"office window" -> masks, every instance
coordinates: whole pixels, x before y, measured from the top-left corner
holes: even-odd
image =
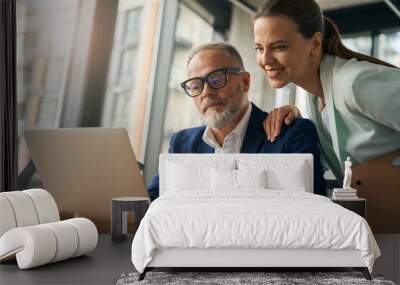
[[[393,31],[382,31],[376,35],[372,36],[373,35],[352,37],[347,37],[342,40],[345,46],[353,50],[364,54],[371,55],[375,57],[388,62],[396,66],[400,66],[400,30],[395,30]],[[375,44],[373,52],[372,50],[372,46],[373,40]]]
[[[104,89],[104,78],[108,69],[110,39],[114,32],[114,23],[118,2],[110,1],[84,0],[65,0],[61,1],[47,0],[17,0],[17,86],[18,118],[18,166],[19,174],[17,183],[18,189],[39,186],[40,180],[31,161],[23,134],[25,129],[91,126],[98,126]]]
[[[135,84],[135,78],[137,67],[136,61],[137,57],[139,42],[139,32],[141,28],[142,10],[142,1],[132,1],[120,0],[119,5],[111,59],[108,77],[106,92],[105,103],[103,107],[103,112],[102,125],[109,127],[124,127],[133,132],[132,124],[131,120],[132,118],[129,114],[132,108],[131,107],[135,98],[133,93]]]
[[[348,48],[352,50],[363,54],[370,55],[371,55],[372,45],[372,37],[369,35],[363,35],[361,36],[354,36],[346,37],[342,39],[344,45]]]
[[[396,67],[400,67],[400,31],[392,31],[394,32],[383,33],[378,36],[378,42],[377,57],[392,64],[398,66]]]
[[[61,1],[45,0],[39,1],[17,0],[17,87],[18,121],[18,164],[19,172],[26,166],[30,158],[24,139],[23,130],[33,128],[57,128],[59,124],[65,87],[70,59],[76,18],[79,4],[77,0],[65,0]]]
[[[181,3],[179,7],[179,16],[177,20],[175,35],[175,45],[174,56],[170,74],[168,96],[168,104],[167,102],[165,121],[163,131],[162,152],[167,152],[172,133],[182,129],[202,125],[196,108],[191,98],[187,96],[181,88],[179,83],[186,79],[186,62],[188,54],[192,48],[203,43],[213,40],[213,27],[210,25],[191,9]]]

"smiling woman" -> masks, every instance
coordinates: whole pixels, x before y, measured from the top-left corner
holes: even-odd
[[[324,17],[317,3],[313,0],[295,2],[288,0],[270,0],[265,2],[256,15],[254,25],[254,34],[258,65],[263,69],[273,88],[280,88],[291,82],[301,87],[308,92],[307,101],[310,119],[316,124],[326,162],[340,181],[342,177],[343,162],[348,155],[358,164],[396,150],[400,144],[395,142],[400,140],[400,123],[396,118],[394,106],[400,104],[397,94],[400,87],[397,81],[400,71],[390,64],[375,58],[349,50],[342,43],[338,29],[332,21]],[[272,112],[267,121],[268,136],[272,141],[279,133],[282,122],[289,113],[298,113],[294,107],[284,107],[282,112]],[[364,131],[367,123],[368,130],[374,129],[373,139],[365,139],[354,131],[360,129]],[[386,85],[387,94],[380,94],[388,100],[378,100],[375,93],[367,93],[377,89],[381,85]],[[391,102],[390,106],[384,107],[384,102]],[[366,114],[369,122],[364,123]],[[378,111],[387,108],[385,113]],[[372,146],[369,141],[375,141]],[[359,149],[369,149],[366,152]]]
[[[318,55],[317,48],[321,46],[321,34],[316,34],[309,38],[304,38],[297,30],[296,24],[285,16],[259,17],[255,22],[254,26],[255,40],[255,48],[257,52],[257,63],[264,71],[270,83],[273,88],[281,88],[290,82],[300,85],[304,84],[304,79],[317,76],[317,63],[315,59]]]
[[[308,115],[316,127],[321,145],[322,155],[325,166],[330,168],[338,181],[342,181],[345,157],[350,157],[356,166],[392,154],[398,156],[400,143],[400,119],[398,112],[400,105],[400,82],[400,70],[392,65],[376,58],[358,53],[348,49],[342,43],[340,34],[335,24],[323,15],[315,0],[294,1],[288,0],[269,0],[263,4],[255,17],[254,26],[254,33],[258,64],[265,73],[272,87],[280,88],[291,82],[301,87],[307,92],[306,101]],[[289,125],[299,112],[294,106],[284,106],[271,112],[265,122],[268,138],[272,140],[278,135],[283,121]],[[364,188],[363,197],[369,197],[369,218],[377,215],[399,213],[397,204],[389,207],[387,203],[377,202],[376,189]],[[393,175],[389,175],[391,162],[385,161],[385,178],[374,172],[373,177],[381,181],[381,196],[399,197],[393,185],[398,180],[399,170]],[[371,222],[373,229],[380,232],[389,228],[396,233],[400,230],[394,223],[384,229],[381,223]]]

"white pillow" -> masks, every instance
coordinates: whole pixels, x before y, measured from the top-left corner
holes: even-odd
[[[215,190],[220,189],[235,190],[236,188],[236,170],[222,169],[211,168],[211,189]]]
[[[308,178],[306,169],[304,163],[296,163],[291,168],[283,169],[271,169],[267,171],[267,182],[268,180],[267,186],[269,189],[280,190],[299,191],[303,191],[305,192],[308,186]]]
[[[237,190],[241,188],[266,188],[266,170],[230,170],[218,169],[212,168],[211,173],[211,186],[213,190],[223,189],[230,190]]]
[[[266,175],[267,173],[265,169],[261,169],[263,170],[236,170],[236,175],[237,187],[240,188],[267,188],[267,179]]]
[[[205,168],[198,167],[192,166],[186,166],[174,163],[170,163],[167,172],[168,170],[168,189],[175,191],[180,191],[196,189],[205,189],[209,188],[210,183],[209,181],[209,177],[207,177],[207,173]]]
[[[181,161],[178,160],[173,162],[172,161],[167,164],[167,172],[168,176],[166,181],[168,191],[202,190],[211,190],[211,168],[220,169],[231,170],[235,168],[235,161],[218,161],[211,165],[205,161],[202,163],[191,163],[189,160]]]
[[[255,159],[237,159],[238,169],[241,170],[253,171],[262,169],[266,170],[266,189],[277,190],[302,191],[312,190],[309,171],[309,167],[306,160],[301,161],[282,159]]]

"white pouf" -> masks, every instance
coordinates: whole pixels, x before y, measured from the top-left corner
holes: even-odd
[[[98,241],[98,233],[95,225],[89,220],[85,218],[77,218],[61,221],[56,203],[50,193],[42,189],[31,189],[23,191],[1,192],[0,194],[0,262],[10,260],[16,258],[18,265],[20,269],[26,269],[78,256],[83,255],[95,249]]]

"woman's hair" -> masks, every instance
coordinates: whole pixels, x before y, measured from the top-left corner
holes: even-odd
[[[353,51],[345,47],[341,40],[341,36],[337,27],[331,19],[324,17],[317,3],[313,0],[267,0],[258,10],[255,16],[255,20],[261,17],[272,16],[285,16],[291,19],[296,25],[299,33],[305,38],[311,38],[316,32],[320,32],[323,36],[323,43],[322,50],[323,54],[331,54],[346,59],[354,58],[361,61],[368,61],[377,64],[393,67],[395,66],[376,58]]]

